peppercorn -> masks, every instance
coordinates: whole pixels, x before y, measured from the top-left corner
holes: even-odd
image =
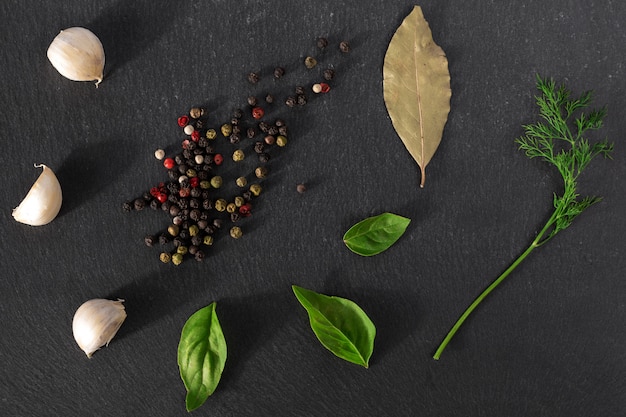
[[[220,129],[223,136],[225,137],[229,137],[232,133],[232,125],[228,123],[226,123],[222,125]]]
[[[304,63],[307,69],[311,69],[315,67],[317,65],[317,61],[314,57],[308,56],[307,56],[304,61]]]
[[[186,172],[186,176],[189,178],[193,178],[197,176],[197,171],[194,169],[188,169]]]
[[[195,130],[193,126],[192,125],[188,125],[184,127],[183,131],[186,135],[190,136]]]
[[[243,216],[247,217],[251,215],[251,211],[252,207],[250,203],[247,203],[239,207],[239,214]]]
[[[179,233],[179,228],[177,225],[173,224],[168,227],[168,233],[172,236],[177,236]]]
[[[260,179],[264,178],[266,177],[268,172],[268,168],[264,166],[260,167],[257,167],[255,170],[255,176]]]
[[[177,253],[183,255],[187,254],[188,250],[187,246],[181,245],[177,247]]]
[[[194,126],[197,129],[195,130],[200,130],[204,128],[205,126],[205,122],[202,120],[199,119],[195,121]]]
[[[216,131],[213,129],[208,129],[205,134],[206,138],[211,140],[216,138]]]
[[[267,134],[273,136],[277,134],[279,130],[276,126],[270,126],[268,129]]]
[[[321,93],[322,89],[321,84],[317,83],[315,84],[313,84],[312,89],[313,92],[317,94],[320,93]]]
[[[240,227],[236,226],[235,226],[230,229],[230,236],[235,239],[238,239],[242,237],[243,233]]]
[[[190,245],[188,248],[188,253],[191,255],[195,255],[199,249],[197,245]]]
[[[189,200],[189,206],[193,209],[198,209],[200,205],[200,203],[197,198],[193,198]],[[200,192],[195,188],[193,188],[191,192],[192,194],[197,194]],[[198,197],[198,195],[194,196],[197,197]],[[194,197],[193,195],[191,196]]]
[[[199,209],[197,208],[193,209],[192,209],[189,214],[189,218],[194,221],[198,221],[200,219],[201,213]],[[191,228],[191,226],[188,227]]]
[[[214,207],[218,212],[222,212],[226,210],[227,203],[225,199],[224,199],[221,198],[216,201],[215,202]]]
[[[274,123],[275,126],[278,127],[285,126],[285,124],[284,120],[280,119],[276,119]]]
[[[212,186],[211,185],[210,181],[206,180],[204,180],[200,182],[200,188],[203,189],[208,189]]]
[[[257,98],[254,96],[248,96],[247,101],[249,105],[254,107],[255,106],[257,105]]]
[[[205,255],[203,251],[201,250],[199,250],[195,253],[194,258],[195,260],[199,262],[202,262],[204,259]]]
[[[159,243],[160,245],[164,245],[168,243],[170,240],[168,236],[164,233],[159,236]]]
[[[204,109],[202,109],[198,107],[194,107],[190,109],[189,114],[193,119],[197,119],[204,115]]]
[[[270,94],[267,94],[265,98],[266,103],[270,104],[274,102],[274,96]]]
[[[251,192],[248,190],[246,190],[246,191],[242,193],[242,197],[247,201],[251,201],[253,196]]]
[[[199,231],[200,231],[198,226],[196,225],[191,225],[188,230],[189,231],[189,235],[193,237],[197,235],[198,235]]]
[[[202,154],[198,154],[194,157],[194,161],[199,165],[203,164],[204,160],[204,156]]]
[[[238,177],[236,180],[236,185],[239,187],[245,187],[247,184],[247,180],[246,178],[242,176],[243,177]]]
[[[236,196],[234,200],[234,203],[237,208],[243,206],[241,205],[245,204],[245,200],[240,196]]]
[[[209,199],[204,199],[202,203],[202,207],[204,210],[208,210],[212,209],[213,205],[212,201]]]
[[[215,176],[211,178],[210,183],[213,188],[219,188],[222,186],[223,182],[222,177],[220,176]]]
[[[282,67],[276,67],[274,70],[274,77],[277,79],[283,77],[285,73],[285,69]]]
[[[275,142],[275,137],[271,135],[268,135],[264,137],[264,142],[268,145],[273,145]]]
[[[234,151],[232,157],[233,161],[238,162],[243,161],[245,157],[243,150],[239,149],[238,149]]]
[[[155,158],[159,160],[163,160],[163,157],[164,159],[166,153],[165,152],[163,149],[157,149],[154,154]]]
[[[165,263],[169,263],[171,260],[171,254],[167,252],[164,252],[160,254],[159,258],[161,262]]]
[[[185,127],[189,122],[189,117],[185,115],[180,117],[179,117],[177,121],[180,128],[181,127]]]
[[[256,141],[258,142],[255,142],[254,149],[255,153],[259,154],[263,152],[265,147],[264,143],[260,141]]]
[[[130,212],[133,208],[133,203],[131,202],[124,202],[122,205],[122,207],[123,211],[128,212]]]
[[[229,213],[234,213],[236,211],[237,207],[235,204],[236,203],[228,203],[226,207],[226,211]]]
[[[287,142],[287,138],[285,136],[279,135],[276,139],[276,145],[282,147],[286,146]]]
[[[229,140],[231,144],[237,144],[240,142],[241,138],[239,134],[234,133],[230,135]]]
[[[291,108],[295,106],[297,102],[296,103],[296,98],[292,96],[288,96],[285,102],[285,103],[287,106]]]
[[[328,41],[326,38],[322,37],[321,37],[317,39],[317,46],[319,49],[323,49],[327,47],[328,45]]]
[[[213,226],[218,229],[222,227],[222,220],[220,219],[214,219],[213,222]]]
[[[145,200],[142,198],[138,198],[134,200],[133,205],[134,209],[138,211],[140,211],[144,209],[145,207]]]
[[[280,126],[279,129],[279,134],[283,136],[287,136],[287,130],[288,132],[287,126]]]
[[[215,164],[216,165],[221,165],[223,161],[223,156],[220,154],[215,154],[213,157],[213,161]]]
[[[297,184],[296,189],[297,192],[301,194],[305,193],[306,192],[306,188],[305,184],[301,183],[299,184]]]
[[[156,210],[159,208],[160,202],[157,200],[151,200],[150,203],[150,207],[152,210]],[[164,193],[163,196],[163,198],[165,199],[167,198]]]
[[[305,95],[303,94],[297,96],[297,103],[299,106],[303,106],[307,103],[307,99]]]
[[[256,184],[252,184],[249,188],[249,190],[255,197],[260,195],[262,188],[259,184],[255,183]]]
[[[300,95],[305,94],[305,90],[303,86],[296,86],[294,90],[296,95]]]
[[[144,238],[144,242],[148,247],[152,247],[156,241],[156,237],[151,235],[149,235]]]
[[[264,114],[264,112],[263,108],[259,107],[254,107],[252,110],[252,117],[257,120],[263,118]]]
[[[351,49],[349,43],[346,41],[342,41],[341,43],[340,41],[339,47],[340,51],[344,53],[348,53],[350,50]]]
[[[255,72],[252,72],[248,74],[248,81],[253,84],[256,84],[260,79],[259,75]]]
[[[263,163],[267,163],[270,159],[270,155],[268,153],[264,152],[259,154],[258,155],[259,162]]]
[[[213,236],[212,236],[206,235],[208,236],[204,236],[203,241],[202,243],[205,245],[210,246],[213,244],[214,240]]]
[[[170,158],[166,158],[163,162],[164,167],[168,169],[172,169],[175,165],[176,163],[174,159]]]
[[[334,78],[335,72],[333,69],[327,68],[329,69],[324,70],[323,75],[324,79],[328,81],[332,80]]]
[[[174,253],[171,257],[171,260],[173,264],[177,266],[181,264],[183,262],[184,258],[182,254],[178,253]]]
[[[234,212],[230,214],[230,218],[231,222],[235,223],[241,219],[241,215],[239,213],[235,212]]]

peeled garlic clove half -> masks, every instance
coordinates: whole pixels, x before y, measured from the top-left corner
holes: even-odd
[[[12,215],[16,221],[33,226],[38,226],[48,224],[56,217],[60,210],[62,202],[62,193],[60,184],[54,172],[45,165],[41,164],[34,167],[38,168],[42,167],[43,171],[20,204],[12,211]]]
[[[123,304],[123,300],[92,299],[84,303],[79,307],[74,316],[72,325],[74,337],[78,345],[86,354],[89,359],[94,352],[103,346],[108,344],[114,337],[127,316]]]
[[[105,63],[105,56],[103,47],[98,37],[89,30],[81,27],[71,27],[60,32],[51,43],[47,51],[48,58],[54,67],[60,74],[69,79],[75,81],[96,81],[96,88],[103,78],[103,71]]]

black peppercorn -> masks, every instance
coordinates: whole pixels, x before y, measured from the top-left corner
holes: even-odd
[[[150,201],[150,208],[153,210],[157,210],[160,206],[160,202],[158,200],[154,199]]]
[[[254,96],[249,96],[247,99],[248,104],[251,106],[256,106],[257,104],[257,98]]]
[[[265,98],[265,101],[269,104],[273,103],[274,102],[274,98],[273,95],[269,94],[267,94]]]
[[[193,198],[189,200],[189,205],[192,209],[196,209],[198,208],[200,204],[198,200],[194,198]],[[197,189],[192,189],[192,191],[196,190]],[[196,218],[195,220],[197,220]],[[193,217],[192,218],[193,220]]]
[[[205,126],[205,122],[202,120],[196,120],[194,124],[194,126],[196,130],[200,130],[204,128]]]
[[[321,37],[317,39],[317,46],[319,49],[323,49],[327,47],[328,45],[328,40],[326,39],[327,38]]]
[[[285,104],[289,107],[294,107],[296,104],[296,98],[292,96],[290,96],[286,99]]]
[[[204,210],[208,210],[212,209],[213,205],[212,206],[212,201],[208,199],[204,199],[202,203],[202,207]]]
[[[203,237],[199,235],[196,235],[191,238],[191,245],[194,246],[198,246],[202,243],[203,239]]]
[[[255,141],[254,149],[255,153],[260,154],[264,152],[265,146],[263,142],[259,141],[257,141],[256,143]]]
[[[246,133],[248,138],[251,139],[255,137],[256,135],[256,130],[252,127],[251,127],[247,129]]]
[[[239,221],[241,217],[239,213],[235,212],[234,212],[230,214],[231,222],[235,222]]]
[[[161,234],[159,237],[159,244],[161,245],[165,245],[170,241],[169,237],[165,234]]]
[[[303,95],[305,92],[305,90],[303,86],[297,86],[295,89],[295,94],[298,95]]]
[[[161,204],[161,209],[164,211],[169,213],[170,208],[171,206],[171,202],[167,201],[166,201]]]
[[[138,211],[143,210],[145,206],[145,200],[142,198],[138,198],[134,200],[133,205],[134,209]]]
[[[274,77],[277,79],[283,77],[285,73],[285,69],[282,67],[276,67],[274,70]]]
[[[131,202],[124,202],[122,206],[122,209],[127,212],[131,211],[133,208],[133,203]]]
[[[237,144],[239,143],[241,139],[239,134],[231,134],[229,138],[230,143],[233,144]]]
[[[307,99],[305,95],[303,94],[297,96],[297,103],[299,106],[303,106],[307,103]]]
[[[333,69],[327,68],[329,69],[324,70],[323,75],[324,79],[328,81],[332,80],[334,78],[335,72]]]
[[[146,245],[147,246],[151,247],[156,243],[157,239],[155,236],[149,235],[144,238],[144,242]]]
[[[190,219],[194,221],[198,221],[200,218],[200,211],[197,209],[192,209],[189,215]]]
[[[260,79],[259,75],[255,72],[252,72],[248,74],[248,81],[253,84],[256,84]]]
[[[268,153],[264,152],[258,155],[258,158],[261,163],[267,163],[270,159],[270,157]]]
[[[179,175],[176,171],[172,170],[168,170],[168,177],[172,180],[177,180]]]
[[[348,53],[350,50],[350,46],[348,42],[346,41],[342,41],[339,45],[339,47],[340,51],[344,53]]]
[[[223,223],[221,219],[214,219],[213,222],[213,226],[218,229],[221,228]]]
[[[239,120],[241,119],[233,117],[230,122],[233,126],[239,125]]]
[[[194,257],[196,261],[201,262],[202,262],[205,256],[204,252],[202,250],[198,250],[195,254],[195,256]]]
[[[287,136],[287,126],[280,126],[279,129],[279,134],[283,136]]]
[[[281,119],[276,119],[276,121],[274,123],[275,126],[280,127],[285,125],[285,121]]]
[[[260,122],[258,125],[260,131],[264,133],[267,133],[269,126],[269,124],[265,122]]]
[[[235,109],[233,112],[233,117],[239,119],[243,116],[243,111],[240,109]]]
[[[275,135],[279,133],[278,127],[274,126],[270,126],[268,129],[267,134],[270,135]]]

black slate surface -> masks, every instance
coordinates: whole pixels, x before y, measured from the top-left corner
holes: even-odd
[[[181,327],[191,313],[215,300],[230,352],[217,392],[194,414],[217,416],[618,416],[626,415],[625,292],[624,143],[626,3],[618,1],[548,1],[505,2],[427,1],[421,4],[435,39],[448,55],[452,88],[452,108],[440,148],[428,168],[426,188],[418,189],[419,170],[394,132],[382,99],[382,61],[392,33],[414,6],[412,2],[308,1],[56,2],[4,0],[0,5],[0,133],[2,144],[0,272],[0,409],[3,416],[185,416],[184,388],[177,371],[176,350]],[[203,264],[189,261],[175,267],[158,262],[158,249],[143,246],[144,234],[160,231],[169,219],[158,212],[124,213],[120,205],[167,177],[152,152],[161,145],[173,153],[183,137],[175,121],[193,105],[205,103],[216,121],[222,121],[252,93],[283,91],[314,79],[300,64],[322,34],[332,43],[319,63],[337,68],[332,91],[299,109],[274,108],[290,125],[290,143],[272,162],[272,172],[239,241],[221,238]],[[581,182],[582,193],[605,196],[577,222],[532,256],[474,314],[437,363],[430,357],[458,315],[529,243],[550,213],[553,191],[559,191],[559,175],[548,166],[525,158],[514,146],[523,124],[537,120],[533,98],[536,72],[565,83],[576,92],[594,88],[598,105],[608,104],[609,112],[602,134],[615,142],[614,161],[595,161]],[[291,283],[354,300],[370,315],[378,330],[370,370],[343,362],[319,345],[309,328],[306,315],[291,293]],[[106,77],[100,88],[63,79],[46,60],[45,50],[60,28],[85,25],[101,38],[107,54]],[[87,299],[124,298],[129,317],[112,343],[88,360],[73,341],[71,323],[75,309]],[[390,250],[372,258],[362,258],[345,249],[340,238],[355,221],[387,210],[413,219],[404,237]],[[16,223],[10,215],[38,175],[32,163],[46,163],[58,174],[65,200],[59,217],[47,226],[35,228]],[[265,74],[275,65],[287,65],[288,76],[277,83]],[[252,87],[244,78],[250,70],[261,70],[262,82]],[[343,38],[351,41],[353,52],[343,57],[335,47]],[[303,196],[294,191],[300,181],[310,186]]]

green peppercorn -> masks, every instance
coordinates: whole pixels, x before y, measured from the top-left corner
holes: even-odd
[[[186,172],[186,176],[190,178],[196,177],[197,175],[197,171],[193,169],[188,169]]]
[[[189,114],[193,119],[197,119],[204,115],[204,109],[197,107],[195,107],[190,109]]]
[[[222,212],[226,210],[227,203],[225,199],[219,198],[221,199],[216,200],[214,204],[214,208],[219,212]]]
[[[189,249],[185,246],[182,245],[177,248],[177,253],[183,255],[187,254],[188,250]]]
[[[205,135],[207,139],[209,139],[211,140],[216,138],[217,134],[215,130],[213,129],[208,129]]]
[[[317,64],[317,60],[314,58],[310,56],[307,56],[305,59],[304,63],[306,67],[306,68],[310,69],[314,68]]]
[[[256,184],[252,184],[249,188],[250,192],[255,196],[259,196],[262,190],[262,187],[258,184],[254,183]]]
[[[175,253],[171,256],[171,260],[174,265],[179,265],[182,263],[184,259],[183,254],[179,253]]]
[[[204,180],[200,181],[200,185],[199,183],[201,189],[206,189],[204,190],[211,188],[211,184],[210,181],[206,180]]]
[[[279,147],[284,147],[287,143],[287,139],[285,136],[281,135],[278,135],[276,139],[276,145],[281,146]]]
[[[224,137],[229,137],[232,133],[232,125],[228,123],[226,123],[221,126],[221,132]]]
[[[234,203],[236,207],[240,207],[244,205],[245,204],[245,200],[243,197],[239,196],[235,197]]]
[[[247,179],[244,177],[240,177],[236,179],[236,184],[237,186],[242,188],[246,186],[247,184]]]
[[[230,236],[235,239],[240,239],[238,238],[242,237],[243,233],[240,227],[236,226],[235,226],[230,229]]]
[[[228,203],[226,207],[226,211],[229,213],[234,213],[236,211],[237,207],[235,204],[236,203]]]
[[[160,254],[159,258],[161,262],[165,263],[169,263],[171,260],[171,254],[167,252],[164,252]]]
[[[203,240],[203,244],[209,246],[213,244],[213,236],[207,235],[208,236],[204,236]]]
[[[192,225],[188,227],[189,235],[193,237],[194,236],[198,235],[198,234],[200,230],[198,226],[196,225]]]
[[[260,166],[262,167],[257,167],[255,170],[255,176],[260,179],[264,178],[266,177],[268,172],[268,168],[264,166]]]
[[[179,233],[179,226],[175,225],[170,225],[167,230],[168,230],[168,233],[172,236],[177,236]]]
[[[244,152],[240,149],[238,149],[233,152],[232,158],[235,162],[239,162],[244,160],[245,156]]]
[[[214,188],[220,188],[222,185],[223,181],[221,176],[213,176],[210,181],[210,185]]]

